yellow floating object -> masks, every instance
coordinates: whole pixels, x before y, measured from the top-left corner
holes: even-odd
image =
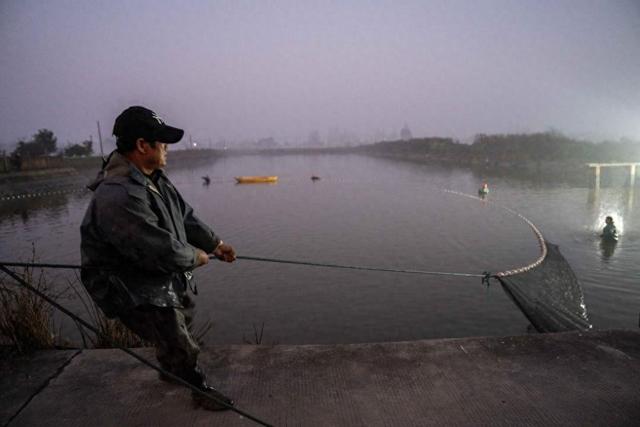
[[[261,183],[274,183],[278,181],[278,176],[240,176],[235,178],[238,184]]]

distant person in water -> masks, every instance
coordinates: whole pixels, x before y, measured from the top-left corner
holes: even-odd
[[[479,196],[481,197],[485,197],[489,192],[488,184],[487,183],[483,183],[481,188],[478,191]]]
[[[618,235],[617,230],[614,224],[613,218],[611,216],[607,216],[605,220],[606,224],[604,228],[600,237],[603,239],[611,241],[618,241]]]

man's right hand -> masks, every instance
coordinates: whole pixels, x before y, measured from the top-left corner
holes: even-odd
[[[221,241],[217,248],[214,250],[213,255],[218,259],[230,263],[236,260],[236,253],[233,247]]]
[[[209,258],[208,254],[204,251],[199,249],[197,249],[196,256],[196,267],[199,267],[208,263],[209,262]]]

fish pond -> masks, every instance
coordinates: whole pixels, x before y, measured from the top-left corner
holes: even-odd
[[[476,274],[501,271],[530,264],[539,256],[539,244],[527,223],[503,207],[515,210],[534,222],[547,240],[558,245],[579,279],[591,324],[597,329],[637,328],[640,309],[640,189],[633,190],[614,180],[597,191],[551,182],[531,182],[514,176],[490,177],[464,169],[396,161],[352,154],[306,155],[229,155],[189,165],[170,165],[168,175],[198,215],[243,256],[390,269],[422,270]],[[386,272],[336,269],[243,260],[230,264],[213,262],[195,271],[199,292],[196,298],[198,322],[212,322],[205,341],[210,344],[253,342],[262,334],[262,343],[345,343],[455,337],[522,334],[531,331],[527,320],[496,282],[487,288],[477,277],[431,276]],[[0,260],[28,261],[34,247],[39,262],[80,263],[79,226],[90,197],[88,192],[76,191],[0,202]],[[599,237],[606,215],[612,215],[621,235],[616,246],[602,246]],[[279,176],[277,184],[236,185],[234,177],[242,175]],[[58,287],[76,279],[74,272],[47,271],[47,278]],[[484,202],[445,191],[475,194],[485,180],[491,190]],[[66,187],[79,190],[90,179],[82,174]],[[82,313],[82,305],[70,295],[66,304]],[[211,178],[205,186],[202,176]],[[65,330],[74,327],[65,321]]]

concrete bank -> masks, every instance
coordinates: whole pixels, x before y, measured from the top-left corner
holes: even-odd
[[[238,407],[274,425],[285,426],[438,426],[445,425],[468,426],[492,425],[579,426],[591,425],[622,426],[640,424],[640,331],[600,331],[588,333],[569,333],[496,338],[473,338],[392,343],[316,346],[217,346],[203,351],[202,362],[219,388],[235,398]],[[189,390],[159,381],[155,372],[118,350],[43,351],[29,358],[14,360],[0,368],[0,425],[21,426],[248,426],[256,424],[232,412],[214,413],[192,407]],[[153,350],[140,348],[139,353],[152,357]]]

